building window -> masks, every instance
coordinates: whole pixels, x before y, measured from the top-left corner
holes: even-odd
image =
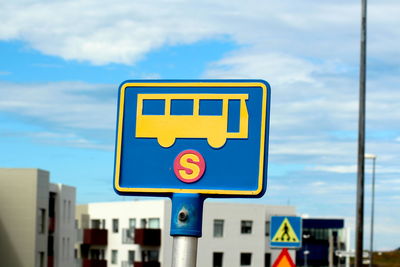
[[[71,219],[71,202],[72,201],[68,200],[68,219],[67,217],[68,221],[68,223]]]
[[[112,250],[111,253],[111,264],[117,264],[118,258],[118,251],[116,250]]]
[[[92,219],[91,222],[91,229],[100,229],[101,227],[101,223],[100,219]]]
[[[148,223],[148,228],[155,229],[159,229],[160,227],[160,222],[159,218],[149,218]]]
[[[214,252],[213,255],[213,267],[222,267],[223,265],[223,253],[221,252]]]
[[[241,233],[244,234],[251,234],[252,230],[252,223],[254,222],[247,220],[242,220],[241,223]]]
[[[158,261],[159,257],[159,251],[157,250],[149,250],[148,253],[148,260],[151,261]]]
[[[113,219],[112,222],[112,229],[113,233],[118,233],[119,229],[119,223],[118,219]]]
[[[45,253],[43,252],[39,252],[39,267],[44,267],[45,265]]]
[[[63,221],[65,224],[66,218],[67,205],[67,201],[65,200],[63,200]]]
[[[241,253],[240,260],[240,266],[250,266],[251,264],[251,258],[252,254],[250,253]]]
[[[128,261],[129,263],[133,263],[135,260],[135,251],[131,250],[129,250],[128,253]]]
[[[45,233],[46,217],[46,213],[45,209],[40,208],[39,210],[38,217],[38,232],[42,234]]]
[[[265,223],[265,236],[269,236],[270,234],[270,223],[271,222],[267,221]]]
[[[65,243],[65,239],[63,236],[62,241],[62,258],[64,261],[65,257],[65,245],[66,247]]]
[[[215,221],[214,219],[214,223],[213,236],[216,237],[223,237],[223,230],[224,224],[224,220],[216,219]]]
[[[265,259],[264,263],[265,261],[264,266],[266,267],[270,267],[271,265],[271,254],[269,253],[265,253]]]
[[[141,218],[140,225],[140,226],[142,229],[147,227],[147,221],[144,217],[142,220]]]
[[[70,255],[70,241],[69,236],[66,240],[66,258],[69,259]]]
[[[104,258],[104,250],[102,249],[90,249],[90,259],[95,260],[105,259]]]
[[[134,218],[130,218],[129,221],[129,229],[135,229],[136,227],[136,219]]]

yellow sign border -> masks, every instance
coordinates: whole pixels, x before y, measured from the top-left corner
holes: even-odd
[[[257,195],[262,191],[264,168],[264,159],[266,120],[267,97],[269,97],[267,94],[268,90],[265,84],[261,82],[241,82],[236,82],[158,82],[127,82],[123,84],[120,91],[118,124],[115,171],[114,186],[117,191],[123,193],[195,193],[202,194],[225,195]],[[263,91],[262,106],[260,152],[258,188],[254,191],[250,190],[218,190],[196,189],[163,188],[134,188],[120,187],[119,183],[120,177],[120,168],[122,147],[122,137],[124,113],[125,93],[126,87],[261,87]]]

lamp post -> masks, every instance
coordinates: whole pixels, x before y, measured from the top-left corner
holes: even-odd
[[[365,120],[366,98],[366,40],[367,26],[367,0],[361,0],[362,9],[361,20],[361,29],[360,52],[360,75],[359,98],[359,111],[358,132],[358,136],[357,179],[356,223],[356,234],[355,245],[356,249],[355,260],[355,267],[362,267],[363,239],[364,211],[364,170],[365,138]]]
[[[308,267],[308,254],[310,254],[310,252],[307,248],[307,240],[310,236],[310,234],[303,234],[303,237],[305,245],[305,249],[303,253],[304,255],[305,267]]]
[[[304,253],[305,265],[305,267],[308,267],[307,257],[310,252],[309,250],[306,250],[302,253]]]
[[[365,159],[371,159],[373,160],[372,177],[372,188],[371,207],[371,217],[370,236],[370,257],[369,266],[372,267],[373,265],[373,241],[374,221],[374,208],[375,188],[375,164],[377,156],[373,154],[365,154]]]

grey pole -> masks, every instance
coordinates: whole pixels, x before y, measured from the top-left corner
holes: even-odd
[[[358,158],[357,181],[356,226],[356,241],[355,267],[362,267],[363,245],[364,201],[364,164],[365,142],[365,106],[366,64],[366,29],[367,19],[366,15],[367,11],[367,0],[361,0],[362,2],[361,36],[360,49],[360,71],[359,102],[358,147]]]
[[[172,263],[172,267],[196,267],[198,237],[190,236],[173,236],[173,248]]]
[[[375,166],[376,156],[373,156],[372,158],[373,162],[372,179],[372,191],[371,210],[371,220],[370,239],[370,259],[369,266],[372,267],[373,265],[373,242],[374,224],[374,208],[375,190]]]

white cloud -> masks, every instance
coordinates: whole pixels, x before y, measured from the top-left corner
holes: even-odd
[[[318,171],[324,171],[338,173],[356,173],[357,171],[357,166],[355,165],[341,165],[337,166],[317,166],[308,168],[311,170]]]
[[[324,165],[321,165],[317,166],[307,167],[307,170],[320,171],[338,173],[356,173],[357,171],[357,165],[330,165],[332,166]],[[376,173],[383,174],[388,174],[395,173],[400,174],[400,169],[395,167],[385,166],[386,167],[381,166],[377,166],[376,169]],[[369,166],[365,165],[365,172],[371,174],[373,169]]]
[[[32,47],[46,54],[59,56],[66,59],[85,60],[97,64],[106,64],[112,62],[131,64],[136,62],[147,53],[164,45],[189,44],[200,40],[227,36],[237,43],[243,45],[250,45],[267,51],[302,54],[308,57],[317,57],[322,56],[332,58],[345,54],[350,57],[358,48],[360,6],[347,1],[319,2],[305,0],[284,2],[270,1],[253,1],[249,3],[241,1],[210,0],[206,1],[170,1],[160,0],[148,2],[122,0],[111,2],[103,0],[87,0],[27,1],[3,1],[0,5],[0,15],[2,22],[0,33],[0,40],[21,40],[26,42]],[[370,29],[376,34],[371,36],[369,49],[373,53],[379,52],[379,58],[386,57],[392,61],[395,49],[400,37],[396,28],[399,23],[399,4],[395,1],[386,0],[370,4],[369,19],[373,22]]]
[[[24,135],[34,139],[36,141],[41,143],[60,146],[75,147],[82,148],[97,149],[102,150],[113,151],[114,147],[112,144],[100,144],[93,140],[84,138],[74,133],[44,132],[31,132],[29,133],[25,133]]]
[[[116,108],[116,101],[117,89],[109,85],[91,84],[80,82],[64,82],[42,83],[14,83],[0,82],[0,111],[7,112],[12,112],[16,114],[33,118],[52,123],[59,127],[64,127],[78,129],[88,129],[111,130],[115,128]],[[99,95],[105,94],[109,96],[101,98]]]
[[[258,51],[253,49],[243,49],[211,65],[207,72],[205,74],[206,77],[215,78],[258,78],[263,77],[277,85],[288,84],[288,85],[301,82],[310,83],[316,83],[316,80],[312,78],[311,73],[317,70],[317,66],[305,60],[284,54],[272,53],[266,53],[262,51]]]

